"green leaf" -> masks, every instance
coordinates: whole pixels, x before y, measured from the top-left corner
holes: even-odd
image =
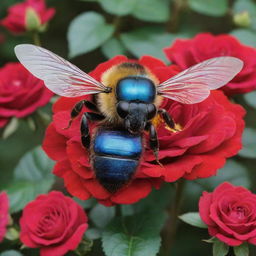
[[[22,209],[29,202],[33,200],[36,196],[40,194],[47,193],[51,188],[54,182],[54,177],[51,172],[54,162],[48,158],[41,148],[37,148],[24,155],[18,164],[14,171],[14,178],[12,183],[6,188],[10,201],[10,209],[11,213],[16,212]]]
[[[98,0],[104,10],[112,14],[118,15],[119,16],[123,16],[131,13],[137,1],[138,0]]]
[[[100,204],[96,204],[98,205],[94,206],[92,210],[91,210],[89,215],[91,220],[92,220],[96,227],[101,228],[103,228],[111,221],[115,214],[115,210],[114,207],[107,207]]]
[[[233,247],[235,256],[249,256],[249,247],[247,243],[244,243],[239,246]]]
[[[3,139],[5,139],[12,135],[18,128],[19,124],[19,120],[17,118],[13,117],[11,120],[6,126],[4,130],[3,135],[2,134]]]
[[[256,109],[256,93],[254,90],[253,92],[245,94],[244,97],[245,100],[248,105]]]
[[[242,12],[247,12],[249,15],[250,23],[252,28],[255,29],[256,29],[256,5],[253,1],[249,0],[236,0],[233,7],[233,11],[234,15],[244,13]]]
[[[150,212],[148,211],[132,216],[116,218],[106,229],[102,236],[103,248],[106,256],[148,256],[154,256],[158,253],[161,243],[160,232],[165,221],[165,215],[162,213]]]
[[[87,12],[81,14],[74,19],[69,26],[68,31],[69,55],[70,57],[74,57],[79,55],[84,54],[97,48],[110,38],[114,31],[114,26],[106,23],[103,16],[95,12]]]
[[[252,128],[245,128],[243,133],[242,140],[243,147],[241,151],[238,154],[243,157],[250,158],[256,158],[256,130]]]
[[[141,0],[137,1],[135,6],[132,12],[132,15],[141,20],[155,22],[166,22],[169,18],[170,11],[169,4],[170,6],[170,1],[164,0]]]
[[[175,191],[174,186],[168,183],[165,183],[161,188],[157,190],[153,190],[147,197],[132,205],[123,205],[122,208],[122,214],[129,215],[131,215],[137,213],[150,211],[153,209],[157,209],[160,213],[165,210],[171,201],[174,200]]]
[[[112,58],[117,55],[125,55],[126,51],[125,47],[123,45],[119,40],[115,38],[111,38],[102,45],[101,49],[104,55],[108,58]]]
[[[178,35],[167,33],[158,28],[152,27],[148,27],[150,28],[144,28],[138,29],[128,33],[125,33],[121,34],[121,40],[122,42],[129,51],[138,58],[144,55],[150,55],[163,60],[164,61],[166,61],[166,58],[162,50],[165,47],[169,46],[172,42],[172,41],[176,39]]]
[[[0,256],[20,256],[24,255],[19,252],[14,250],[8,250],[6,251],[5,251],[1,253],[0,252]]]
[[[99,229],[95,228],[91,228],[87,230],[85,234],[86,237],[93,240],[98,239],[101,237],[102,233],[103,232]]]
[[[213,245],[213,256],[225,256],[227,255],[229,250],[229,246],[226,244],[218,240],[216,240]]]
[[[199,228],[207,228],[207,225],[202,221],[200,216],[198,212],[192,212],[184,214],[178,217],[180,218],[180,219],[186,223]]]
[[[226,0],[188,0],[188,3],[191,9],[197,12],[206,15],[219,17],[217,16],[223,16],[227,13],[228,9],[228,1]]]
[[[241,43],[254,47],[256,47],[256,36],[255,32],[252,31],[247,29],[236,29],[232,31],[231,30],[231,35],[235,36]]]
[[[94,198],[92,198],[85,200],[81,200],[75,197],[71,198],[76,202],[84,209],[89,209],[93,207],[97,202]]]

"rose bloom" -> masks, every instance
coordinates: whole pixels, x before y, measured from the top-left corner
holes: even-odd
[[[191,39],[179,39],[174,42],[171,46],[164,49],[167,57],[171,62],[178,65],[182,69],[186,69],[193,65],[214,57],[225,56],[232,56],[236,57],[240,59],[244,62],[244,66],[242,71],[230,82],[222,88],[226,95],[230,95],[244,93],[249,92],[256,89],[256,72],[253,71],[256,69],[256,51],[254,48],[241,44],[237,39],[230,35],[225,34],[219,35],[213,35],[209,33],[201,33]]]
[[[243,116],[245,112],[241,106],[231,103],[221,91],[215,91],[204,102],[192,105],[186,105],[166,99],[162,105],[174,119],[180,131],[175,133],[167,128],[158,116],[153,122],[157,129],[160,145],[159,158],[163,166],[158,165],[151,150],[146,147],[139,167],[131,182],[116,192],[112,194],[105,190],[96,179],[93,171],[90,166],[88,151],[82,147],[80,136],[80,124],[81,114],[74,121],[69,129],[62,129],[68,126],[71,110],[77,102],[87,97],[73,98],[62,97],[53,105],[53,121],[48,127],[43,144],[43,148],[50,158],[57,161],[54,170],[54,174],[63,178],[67,189],[71,194],[83,200],[94,197],[104,204],[109,206],[115,204],[128,204],[133,203],[147,196],[153,188],[159,188],[163,180],[171,182],[183,177],[190,179],[202,178],[214,175],[218,169],[224,165],[227,158],[236,154],[241,147],[241,136],[244,126]],[[140,58],[137,62],[146,67],[162,82],[179,72],[175,66],[168,67],[159,60],[148,56]],[[99,65],[90,75],[100,81],[103,73],[114,65],[132,61],[123,56],[119,56]],[[148,141],[147,134],[145,136],[145,145]],[[84,107],[83,112],[90,111]],[[94,123],[90,130],[92,135]]]
[[[53,94],[44,85],[43,81],[36,78],[29,72],[19,63],[9,63],[0,69],[0,127],[2,127],[13,117],[21,118],[29,115],[37,109],[42,106],[46,105],[49,101]]]
[[[20,221],[21,232],[20,233],[20,239],[27,247],[34,248],[40,248],[40,256],[61,256],[66,254],[70,250],[75,250],[82,239],[84,233],[88,227],[87,221],[88,221],[86,214],[80,205],[79,205],[69,197],[65,196],[60,192],[53,191],[46,195],[39,195],[36,199],[25,206]]]
[[[16,4],[12,6],[8,9],[8,16],[2,20],[0,24],[7,28],[9,30],[14,33],[22,33],[26,31],[27,30],[26,17],[28,10],[30,10],[34,11],[36,15],[39,20],[40,25],[44,25],[53,17],[55,13],[55,9],[53,8],[46,8],[45,1],[43,0],[27,0],[23,2]]]
[[[200,215],[202,219],[208,227],[209,234],[218,238],[218,239],[231,246],[238,246],[244,242],[248,242],[256,245],[256,195],[251,193],[249,190],[239,186],[233,186],[232,184],[225,182],[218,186],[212,193],[204,192],[199,201],[199,207]]]
[[[8,212],[9,208],[9,202],[7,194],[5,192],[1,192],[3,193],[0,193],[0,243],[4,238],[5,234],[7,230],[6,228],[8,224],[9,220],[9,216]]]

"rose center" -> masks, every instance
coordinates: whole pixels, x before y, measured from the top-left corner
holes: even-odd
[[[58,217],[59,219],[60,215],[57,211],[57,213],[53,212],[55,213],[50,213],[44,216],[40,219],[38,227],[38,231],[40,234],[44,234],[52,230],[53,230],[54,226],[56,226],[58,222]]]
[[[230,213],[230,216],[232,219],[240,221],[241,220],[245,219],[247,215],[247,210],[243,207],[241,206],[237,206],[233,208],[232,209]]]
[[[157,128],[164,123],[164,121],[162,117],[159,114],[155,116],[152,121],[152,124]],[[183,128],[180,124],[176,123],[175,124],[174,129],[173,129],[169,127],[165,124],[165,129],[166,129],[172,132],[173,133],[175,133],[183,130]]]

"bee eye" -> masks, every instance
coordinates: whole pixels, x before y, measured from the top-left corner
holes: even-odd
[[[147,116],[148,120],[152,119],[156,114],[156,110],[157,112],[155,105],[153,104],[147,104]]]
[[[122,118],[125,118],[127,115],[129,111],[129,103],[126,101],[120,101],[117,105],[117,111],[118,115]]]

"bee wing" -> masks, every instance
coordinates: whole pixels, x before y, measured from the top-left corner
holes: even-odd
[[[200,102],[207,98],[210,94],[210,90],[217,89],[223,86],[233,79],[236,74],[240,72],[243,66],[243,61],[237,58],[233,57],[217,57],[202,62],[191,67],[162,83],[157,87],[158,93],[165,97],[169,98],[176,101],[186,104],[192,104]]]
[[[34,45],[28,44],[22,44],[15,47],[15,53],[22,65],[36,77],[44,81],[46,87],[55,93],[61,96],[70,97],[75,97],[89,94],[93,94],[101,92],[107,92],[109,88],[105,86],[84,72],[74,65],[57,55],[43,48]]]

